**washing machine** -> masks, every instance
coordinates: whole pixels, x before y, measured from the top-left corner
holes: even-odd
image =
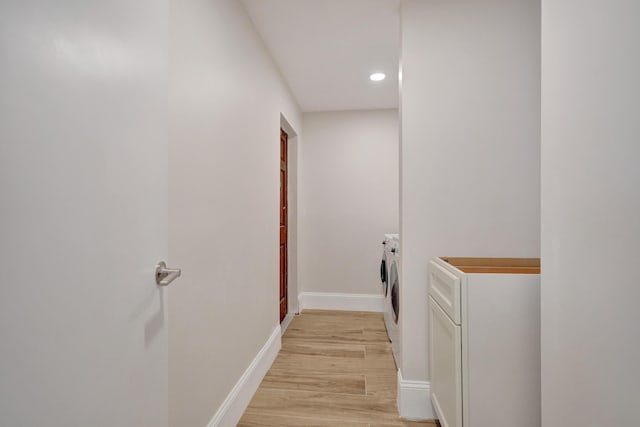
[[[397,238],[398,234],[385,234],[382,242],[383,250],[380,267],[380,277],[383,295],[385,296],[385,309],[386,311],[388,292],[388,285],[389,267],[388,260],[390,260],[392,254],[391,254],[389,245],[394,238]]]
[[[400,243],[399,236],[395,236],[387,245],[390,256],[387,258],[388,272],[388,297],[384,300],[387,304],[384,315],[385,319],[385,324],[392,346],[393,355],[397,367],[400,363],[401,339],[399,324],[400,314],[400,270],[401,266],[400,259]]]
[[[390,312],[391,301],[390,301],[389,272],[391,259],[393,255],[391,249],[392,241],[398,238],[398,234],[385,234],[382,242],[383,250],[380,268],[380,277],[384,299],[384,316],[385,324],[388,335],[390,326],[389,323],[391,321]]]

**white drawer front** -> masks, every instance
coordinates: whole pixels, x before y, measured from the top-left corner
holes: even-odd
[[[455,324],[460,325],[461,320],[460,311],[461,300],[460,297],[460,279],[445,268],[430,260],[429,267],[429,294],[453,320]]]
[[[452,321],[434,300],[429,297],[429,364],[431,380],[431,399],[438,415],[441,427],[462,427],[462,349],[461,326],[455,325]]]

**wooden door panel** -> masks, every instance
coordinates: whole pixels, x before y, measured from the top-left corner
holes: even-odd
[[[280,192],[280,225],[285,227],[286,221],[286,205],[287,193],[286,195],[287,190],[286,185],[282,184],[286,181],[286,171],[281,169],[280,174],[281,189]]]
[[[288,298],[288,247],[287,243],[288,225],[288,199],[287,201],[288,187],[287,156],[288,144],[288,136],[281,128],[280,153],[280,234],[279,238],[280,250],[279,259],[280,257],[279,268],[280,273],[279,284],[279,304],[280,322],[282,322],[287,314]]]
[[[285,247],[284,245],[280,247],[280,270],[282,271],[286,271],[286,258]],[[284,275],[280,275],[280,291],[281,299],[286,293],[286,278]]]

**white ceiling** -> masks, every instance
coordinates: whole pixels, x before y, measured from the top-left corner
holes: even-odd
[[[398,108],[398,72],[400,41],[400,0],[242,0],[250,16],[290,87],[302,110],[306,112],[366,109]],[[383,82],[371,82],[367,76],[378,71],[386,73],[387,77]]]

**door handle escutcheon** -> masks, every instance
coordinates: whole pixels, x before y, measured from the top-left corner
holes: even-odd
[[[157,285],[161,286],[165,286],[169,285],[172,281],[181,276],[181,269],[167,268],[165,261],[161,261],[156,265],[155,276]]]

